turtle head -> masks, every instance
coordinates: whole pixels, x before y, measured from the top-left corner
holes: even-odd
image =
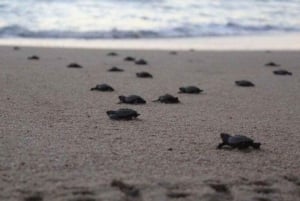
[[[119,97],[120,103],[121,103],[125,102],[126,97],[122,95],[120,96]]]
[[[178,94],[179,93],[181,93],[185,92],[185,88],[184,87],[180,87],[179,90]]]
[[[228,139],[232,136],[226,133],[221,133],[220,135],[223,142],[224,143],[228,143]]]
[[[115,113],[115,111],[110,110],[106,112],[108,114],[106,115],[111,115]]]

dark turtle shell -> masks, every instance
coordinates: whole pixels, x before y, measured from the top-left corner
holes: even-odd
[[[239,81],[235,81],[235,83],[237,86],[248,87],[254,87],[255,85],[251,82],[247,80],[237,80]]]
[[[77,63],[71,63],[66,67],[71,68],[82,68],[82,66]]]
[[[286,70],[281,70],[283,69],[279,70],[276,70],[272,72],[276,75],[292,75],[292,73]]]
[[[118,188],[121,192],[123,192],[126,196],[127,197],[134,198],[129,200],[142,200],[140,199],[133,199],[139,197],[140,197],[140,192],[139,188],[136,187],[136,186],[126,183],[121,180],[117,180],[115,179],[111,182],[111,186],[114,187]]]
[[[254,142],[252,139],[246,136],[242,135],[236,135],[232,136],[226,133],[221,133],[220,135],[222,139],[223,142],[218,145],[218,149],[219,149],[226,145],[232,147],[232,148],[245,149],[251,146],[256,149],[259,149],[261,144],[259,143]]]
[[[194,94],[198,94],[204,91],[195,86],[187,86],[185,87],[180,87],[179,90],[181,90],[177,93],[185,93]]]
[[[115,90],[109,85],[107,84],[99,84],[89,90],[93,91],[95,90],[96,91],[110,92]]]
[[[278,67],[281,65],[274,62],[269,62],[265,64],[265,66],[272,67]]]
[[[166,95],[159,96],[159,97],[158,99],[153,101],[154,102],[158,102],[170,104],[176,103],[180,103],[179,99],[177,98],[179,97],[175,97],[169,94],[164,94]]]
[[[124,61],[135,61],[135,58],[133,57],[128,56],[124,58]]]
[[[31,56],[26,58],[29,60],[39,60],[40,58],[38,56],[34,55]]]
[[[147,61],[143,59],[138,59],[140,60],[136,60],[135,63],[135,64],[140,65],[146,65],[149,63]]]
[[[153,78],[153,77],[150,73],[146,72],[140,72],[136,73],[136,76],[140,78]]]
[[[137,95],[131,95],[129,96],[119,96],[120,101],[119,103],[135,104],[145,104],[146,102],[143,98]]]
[[[119,55],[115,52],[111,52],[107,53],[107,56],[117,56]]]
[[[122,108],[114,111],[112,110],[106,112],[110,119],[117,120],[131,120],[137,118],[140,114],[136,112],[138,111],[136,111],[131,109],[126,108]]]
[[[113,66],[115,67],[113,67],[107,70],[110,72],[120,72],[124,71],[124,70],[120,68]]]
[[[20,50],[20,47],[19,46],[15,46],[14,45],[13,50]]]

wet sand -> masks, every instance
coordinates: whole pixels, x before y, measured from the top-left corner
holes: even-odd
[[[166,51],[114,50],[119,56],[106,56],[110,50],[62,49],[21,47],[20,51],[9,47],[0,47],[0,200],[46,200],[96,201],[105,200],[253,200],[261,201],[294,200],[300,199],[300,106],[299,102],[300,98],[300,52],[294,51],[178,51],[176,55]],[[261,150],[217,150],[221,132],[246,135],[261,143]],[[105,111],[130,107],[140,113],[138,120],[128,121],[111,121]],[[119,105],[118,95],[140,95],[147,101],[147,105]],[[180,98],[181,104],[163,104],[151,102],[167,92]],[[177,94],[179,86],[194,85],[205,91],[198,95]],[[115,92],[104,92],[90,91],[91,87],[105,82],[115,88]],[[148,60],[148,65],[136,65],[132,62],[122,60],[127,56]],[[238,87],[233,82],[243,79],[249,80],[256,85],[251,88]],[[276,76],[271,72],[277,69],[285,69],[292,72],[293,76]],[[152,79],[136,78],[135,72],[146,71],[153,75]],[[279,63],[282,67],[265,67],[264,64],[271,61]],[[69,63],[79,63],[84,68],[66,68]],[[124,69],[124,72],[106,72],[114,66]],[[26,60],[31,55],[38,55],[41,60]],[[111,186],[112,180],[120,180],[124,182],[115,182]]]

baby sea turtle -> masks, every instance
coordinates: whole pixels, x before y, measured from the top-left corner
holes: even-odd
[[[170,51],[169,53],[172,55],[177,55],[177,51]]]
[[[169,94],[164,94],[166,95],[159,96],[159,97],[158,99],[153,101],[154,102],[158,102],[170,104],[176,103],[180,103],[179,99],[177,98],[179,97],[175,97]]]
[[[128,56],[124,58],[124,61],[135,61],[135,58],[130,56]]]
[[[117,56],[119,55],[115,52],[111,52],[107,53],[107,56]]]
[[[82,68],[82,66],[77,63],[71,63],[66,67],[71,68]]]
[[[286,70],[281,70],[283,69],[279,70],[276,70],[272,72],[276,75],[292,75],[292,73]]]
[[[15,46],[14,45],[13,50],[20,50],[20,47],[19,46]]]
[[[147,65],[148,62],[147,61],[143,59],[138,59],[140,60],[136,60],[135,63],[135,64],[140,65]]]
[[[106,112],[110,119],[117,120],[131,120],[137,118],[140,114],[138,113],[134,110],[126,108],[122,108],[120,109],[119,109],[115,111],[111,110]]]
[[[235,84],[239,86],[246,87],[254,87],[255,85],[251,82],[247,80],[238,80],[240,81],[235,81]]]
[[[135,104],[145,104],[146,102],[143,98],[137,95],[124,96],[122,95],[120,96],[119,97],[120,101],[119,103]]]
[[[124,71],[124,70],[120,68],[113,66],[115,67],[113,67],[107,70],[110,72],[120,72]]]
[[[27,58],[29,60],[39,60],[40,58],[38,56],[34,55]]]
[[[140,78],[153,78],[153,77],[150,73],[143,71],[144,72],[140,72],[136,73],[136,76]]]
[[[195,86],[187,86],[185,87],[180,87],[179,90],[181,90],[177,93],[185,93],[194,94],[198,94],[204,91]]]
[[[232,147],[232,148],[245,149],[251,146],[252,147],[255,149],[259,149],[261,144],[261,143],[254,142],[251,138],[241,135],[236,135],[232,136],[226,133],[221,133],[220,135],[222,139],[223,142],[218,145],[217,148],[220,149],[224,146],[227,146],[225,145]]]
[[[127,199],[125,200],[136,200],[134,199],[128,199],[131,198],[135,198],[140,196],[140,191],[136,186],[132,185],[126,183],[121,180],[115,180],[115,179],[111,182],[111,186],[114,187],[118,188],[119,190],[125,194]],[[139,198],[138,200],[140,200]]]
[[[278,67],[281,65],[274,62],[269,62],[265,64],[265,66],[274,67]]]
[[[95,90],[96,91],[110,92],[115,90],[109,85],[107,84],[99,84],[89,90],[93,91]]]

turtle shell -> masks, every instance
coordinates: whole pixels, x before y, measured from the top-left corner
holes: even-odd
[[[225,133],[221,133],[220,135],[222,139],[223,142],[218,145],[217,148],[220,149],[224,146],[226,146],[227,145],[233,147],[231,148],[245,149],[251,146],[252,147],[255,149],[260,149],[260,147],[261,143],[257,142],[255,142],[250,138],[243,135],[238,135],[232,136],[229,134]]]
[[[137,111],[130,109],[126,108],[123,108],[119,109],[115,111],[108,111],[106,112],[109,117],[110,118],[116,120],[130,120],[136,118],[140,115]]]
[[[114,67],[111,68],[107,71],[112,72],[120,72],[124,71],[124,70],[114,66]]]
[[[140,65],[146,65],[149,63],[147,61],[143,59],[138,59],[140,60],[136,60],[135,63],[135,64]]]
[[[241,135],[234,135],[236,136],[232,136],[228,138],[228,144],[231,145],[236,145],[248,143],[249,145],[253,143],[253,140],[251,138]]]
[[[180,102],[178,98],[179,97],[175,97],[169,94],[164,94],[166,95],[159,96],[159,98],[153,102],[158,102],[170,104],[171,103],[178,103]]]
[[[146,102],[143,98],[137,95],[131,95],[129,96],[119,96],[120,102],[120,103],[135,104],[145,104]]]
[[[136,76],[140,78],[152,78],[153,77],[150,73],[146,72],[142,71],[144,72],[140,72],[136,73]]]
[[[197,94],[202,93],[200,92],[204,91],[195,86],[187,86],[185,87],[180,87],[179,90],[180,90],[179,93],[184,93]]]
[[[107,56],[118,56],[118,53],[114,52],[111,52],[107,53]]]
[[[133,57],[128,56],[124,58],[124,61],[135,61],[135,58]]]
[[[272,72],[276,75],[292,75],[292,73],[286,70],[281,70],[283,69],[279,70],[276,70]]]
[[[274,62],[269,62],[264,65],[266,66],[273,67],[277,67],[281,65]]]
[[[29,60],[39,60],[40,58],[38,56],[34,55],[27,58]]]
[[[93,88],[91,88],[91,91],[97,90],[95,91],[101,91],[110,92],[115,90],[109,85],[107,84],[99,84],[97,85]]]
[[[237,86],[248,87],[254,87],[255,85],[251,82],[247,80],[237,80],[239,81],[235,81],[235,83]]]
[[[71,68],[82,68],[82,66],[76,63],[71,63],[66,67]]]

